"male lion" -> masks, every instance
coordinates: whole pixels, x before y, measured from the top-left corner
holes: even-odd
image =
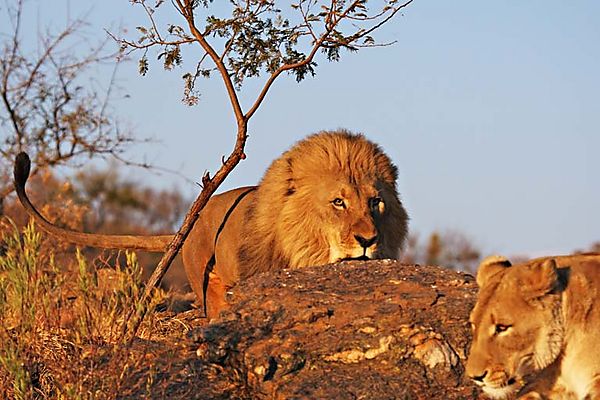
[[[347,259],[397,258],[407,235],[407,215],[399,199],[396,187],[397,169],[386,154],[378,146],[361,135],[342,130],[314,134],[299,142],[271,164],[258,186],[238,188],[212,197],[201,213],[182,249],[183,260],[187,276],[198,301],[202,301],[209,317],[215,316],[225,305],[225,292],[239,281],[259,272],[288,267],[293,268],[325,264]],[[18,156],[15,165],[15,185],[20,201],[41,227],[51,234],[78,245],[163,252],[173,235],[145,236],[107,235],[84,233],[65,230],[50,223],[31,204],[25,193],[25,185],[29,171],[29,158],[24,154]]]
[[[536,259],[513,267],[507,259],[497,256],[489,257],[482,262],[477,273],[477,282],[480,288],[477,302],[470,316],[473,332],[473,339],[465,371],[483,390],[491,398],[500,399],[516,397],[523,399],[600,399],[600,253]]]

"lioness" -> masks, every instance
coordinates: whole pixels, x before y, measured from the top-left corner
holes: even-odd
[[[325,264],[348,259],[397,258],[407,235],[407,214],[399,199],[396,187],[397,169],[379,146],[368,140],[363,135],[341,130],[314,134],[299,142],[272,163],[258,186],[238,188],[213,196],[204,208],[183,247],[182,254],[187,277],[198,301],[202,301],[210,318],[225,306],[225,292],[239,281],[259,272],[285,267],[294,268]],[[25,192],[25,185],[29,172],[29,158],[23,154],[18,156],[15,165],[15,186],[20,200],[42,229],[62,239],[80,245],[110,248],[164,251],[173,235],[149,236],[104,235],[68,231],[49,223],[31,204]]]
[[[477,282],[480,288],[477,302],[469,319],[473,329],[473,339],[465,371],[483,390],[490,398],[501,399],[516,397],[524,399],[600,399],[600,253],[538,259],[514,266],[507,259],[497,256],[489,257],[482,262],[477,273]]]

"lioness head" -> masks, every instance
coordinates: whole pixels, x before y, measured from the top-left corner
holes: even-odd
[[[563,335],[561,305],[561,281],[555,260],[548,259],[512,267],[509,261],[501,257],[493,256],[484,260],[478,269],[477,280],[480,289],[477,302],[470,316],[473,338],[466,368],[467,374],[479,385],[488,396],[498,399],[508,398],[518,392],[527,381],[527,377],[545,368],[557,358],[561,350]]]
[[[328,263],[349,259],[397,258],[406,236],[408,217],[399,199],[396,187],[397,169],[379,147],[361,135],[343,131],[317,133],[301,141],[272,163],[259,185],[255,202],[249,210],[246,236],[252,234],[257,240],[245,240],[240,253],[244,265],[251,265],[250,273],[278,266],[294,268]]]

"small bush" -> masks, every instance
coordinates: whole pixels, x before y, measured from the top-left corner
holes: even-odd
[[[99,269],[91,266],[79,250],[70,264],[58,267],[51,252],[45,252],[40,249],[40,235],[30,223],[20,232],[13,223],[13,231],[3,237],[5,251],[0,257],[0,398],[28,399],[33,398],[88,399],[116,398],[137,364],[144,362],[142,354],[131,351],[130,329],[134,307],[143,291],[142,272],[137,262],[135,253],[126,253],[126,265]],[[157,303],[162,300],[162,292],[156,291],[135,340],[147,340],[151,338],[156,317],[152,311]]]

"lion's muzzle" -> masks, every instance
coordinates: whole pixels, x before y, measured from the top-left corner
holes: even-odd
[[[378,237],[379,236],[375,235],[369,238],[366,238],[360,235],[354,235],[354,237],[363,249],[367,250],[366,249],[372,246],[377,242]]]

